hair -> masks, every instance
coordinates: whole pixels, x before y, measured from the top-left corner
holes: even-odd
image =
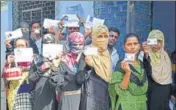
[[[24,40],[26,43],[26,47],[29,47],[29,45],[28,41],[24,38],[18,38],[14,40],[14,47],[16,47],[16,42],[19,40]]]
[[[124,40],[124,44],[125,44],[128,38],[132,37],[136,37],[139,43],[140,43],[140,40],[138,35],[134,33],[129,33],[125,36]]]
[[[30,28],[32,28],[32,25],[36,23],[38,23],[41,27],[40,21],[32,21],[30,24]]]
[[[112,27],[108,28],[109,32],[112,31],[118,33],[119,36],[120,34],[120,33],[119,29],[114,27]]]

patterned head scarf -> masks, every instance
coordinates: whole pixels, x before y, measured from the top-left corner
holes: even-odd
[[[106,50],[107,48],[109,36],[109,32],[107,27],[104,25],[98,24],[94,26],[92,30],[92,45],[98,48],[100,52],[101,51],[102,52]],[[103,33],[107,35],[107,38],[102,39],[98,38],[99,36],[103,34]]]
[[[73,54],[78,54],[83,50],[85,39],[83,35],[84,34],[82,34],[78,32],[72,32],[74,33],[70,34],[68,41],[69,41],[70,52],[75,53]],[[80,45],[77,45],[78,44]]]
[[[149,34],[148,38],[152,39],[156,39],[162,41],[162,49],[157,52],[153,52],[151,48],[151,50],[149,54],[151,60],[152,70],[152,77],[154,80],[155,81],[160,84],[170,84],[171,82],[171,62],[169,57],[167,53],[164,49],[164,35],[162,31],[154,29],[156,30],[152,30]]]
[[[70,48],[70,52],[65,55],[62,57],[62,61],[65,62],[65,63],[72,72],[76,73],[78,68],[77,67],[78,62],[77,59],[81,54],[80,54],[83,49],[84,45],[84,41],[85,41],[83,34],[82,34],[78,32],[74,32],[71,34],[70,35],[68,40]],[[77,45],[78,44],[80,45]]]
[[[51,34],[45,34],[43,38],[43,43],[46,44],[50,44],[50,43],[54,44],[55,42],[55,36]]]

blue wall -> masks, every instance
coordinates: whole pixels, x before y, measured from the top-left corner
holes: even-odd
[[[176,5],[174,1],[170,1],[168,2],[164,1],[160,2],[155,1],[153,5],[153,29],[155,29],[155,28],[159,29],[163,31],[165,35],[165,45],[167,49],[171,52],[175,49],[176,49],[176,45],[175,42],[176,44],[175,24],[175,19],[176,21],[175,14],[176,14],[175,9]]]
[[[120,55],[121,56],[124,52],[122,48],[123,40],[124,37],[126,33],[126,29],[127,7],[127,2],[125,1],[102,1],[104,2],[100,1],[95,1],[94,4],[94,16],[100,18],[105,19],[105,25],[109,27],[115,27],[119,29],[121,34],[118,40],[118,42],[116,46],[116,48],[118,52]]]
[[[141,2],[136,2],[135,5],[134,9],[135,13],[134,18],[135,16],[134,25],[134,32],[138,34],[140,38],[141,43],[142,42],[146,40],[151,29],[152,23],[151,25],[152,21],[151,16],[152,15],[151,11],[152,13],[151,8],[151,2],[147,1],[139,1]]]
[[[55,4],[55,19],[59,19],[61,18],[63,14],[77,14],[79,15],[86,20],[87,16],[90,15],[94,15],[93,10],[93,1],[68,1],[70,2],[66,1],[56,1]],[[83,32],[83,28],[84,27],[80,28],[80,32],[84,33]]]
[[[94,14],[93,11],[93,1],[68,1],[70,2],[66,1],[56,1],[55,10],[56,10],[55,13],[56,11],[55,16],[56,14],[55,18],[58,19],[56,18],[61,18],[63,14],[76,14],[80,15],[80,16],[85,18],[89,15],[93,15]]]
[[[175,13],[176,15],[175,9],[175,5],[176,5],[174,1],[167,1],[169,2],[163,1],[157,1],[153,2],[153,10],[152,8],[151,6],[152,2],[150,1],[138,1],[134,2],[134,7],[132,15],[129,22],[133,24],[129,27],[134,29],[131,29],[130,32],[134,32],[138,34],[140,36],[140,40],[143,41],[147,39],[148,35],[152,28],[153,26],[153,30],[155,28],[161,29],[164,32],[165,36],[165,46],[171,53],[175,48],[176,46],[175,41],[176,43],[175,26]],[[116,46],[116,48],[120,55],[123,55],[123,51],[122,46],[124,38],[127,32],[127,28],[126,21],[127,23],[128,6],[127,8],[128,2],[124,1],[95,1],[94,4],[94,16],[98,17],[99,18],[105,19],[105,23],[108,27],[111,26],[116,27],[120,29],[121,33],[118,43]],[[153,15],[152,12],[152,10],[153,11]]]

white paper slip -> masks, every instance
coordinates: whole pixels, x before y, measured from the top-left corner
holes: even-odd
[[[134,61],[135,59],[135,54],[125,53],[125,57],[124,60],[127,61]]]
[[[97,24],[104,24],[105,19],[104,21],[104,19],[100,19],[89,15],[88,16],[86,20],[85,27],[90,28]]]
[[[44,20],[43,27],[46,29],[50,27],[51,26],[57,27],[59,22],[59,20],[54,20],[45,18]]]
[[[63,45],[57,44],[43,44],[43,56],[51,60],[55,58],[59,55],[59,53],[63,52]]]
[[[14,49],[15,61],[16,63],[21,62],[32,62],[33,58],[33,49],[31,48],[16,48]]]
[[[79,21],[79,20],[76,14],[64,14],[63,17],[65,16],[64,21]]]
[[[79,22],[77,21],[68,21],[64,23],[64,26],[67,27],[79,27]]]
[[[92,47],[88,47],[84,50],[84,54],[87,56],[97,56],[98,54],[98,48]]]
[[[86,22],[84,26],[87,28],[91,28],[93,25],[93,23],[94,17],[93,17],[89,15],[88,16],[86,20]]]
[[[63,22],[64,20],[64,26],[67,27],[79,27],[79,20],[76,14],[65,14],[63,15],[64,19]],[[65,17],[64,18],[64,16],[65,16]]]
[[[104,24],[105,19],[104,21],[104,19],[94,18],[93,22],[93,26],[97,24]]]
[[[6,40],[11,40],[19,38],[22,38],[23,36],[23,34],[21,28],[20,28],[18,29],[17,29],[13,31],[5,32]]]
[[[156,45],[157,43],[157,39],[147,39],[147,45]]]

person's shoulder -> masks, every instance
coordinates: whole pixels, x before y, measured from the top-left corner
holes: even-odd
[[[118,55],[119,57],[119,55],[115,47],[113,47],[112,55],[113,54]]]

